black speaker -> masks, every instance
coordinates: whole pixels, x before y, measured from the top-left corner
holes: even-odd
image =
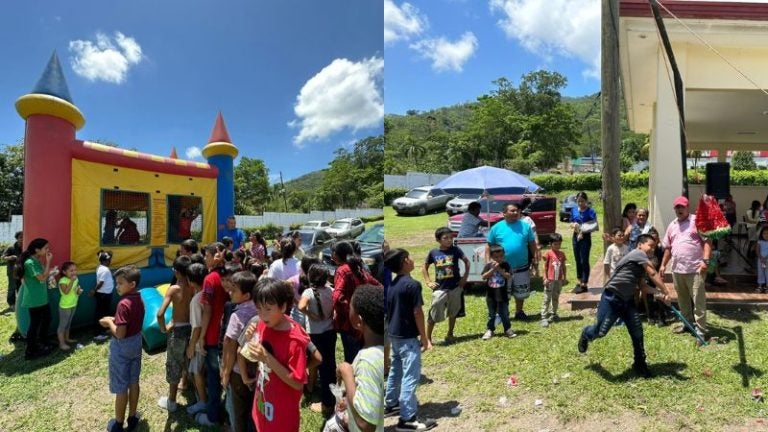
[[[712,195],[718,199],[725,199],[730,193],[730,164],[726,162],[724,163],[706,163],[706,194]]]

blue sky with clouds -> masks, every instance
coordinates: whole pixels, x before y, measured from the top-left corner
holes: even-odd
[[[470,101],[494,89],[493,80],[503,76],[517,84],[524,73],[540,69],[555,70],[568,78],[568,86],[562,93],[569,96],[580,96],[599,92],[600,0],[395,0],[384,0],[384,37],[386,62],[385,85],[385,109],[387,113],[402,114],[408,109],[425,110]]]
[[[198,152],[207,142],[218,111],[222,111],[232,142],[239,147],[241,155],[264,160],[274,176],[281,170],[286,180],[328,166],[335,149],[365,137],[382,133],[383,99],[383,9],[380,1],[324,0],[217,1],[141,0],[126,2],[90,0],[75,3],[33,0],[7,3],[0,15],[0,58],[4,59],[0,84],[0,144],[15,143],[24,134],[24,123],[15,110],[13,102],[33,88],[54,49],[59,55],[73,100],[86,117],[86,126],[77,133],[80,139],[113,141],[121,147],[167,156],[174,145],[180,157],[201,159]]]

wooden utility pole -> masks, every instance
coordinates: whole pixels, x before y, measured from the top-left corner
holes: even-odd
[[[286,192],[283,180],[282,172],[281,171],[279,172],[280,178],[281,188],[282,194],[284,201],[284,206],[285,210],[284,210],[287,214],[288,210],[287,203]]]
[[[601,53],[601,96],[602,100],[601,123],[602,153],[603,167],[602,169],[603,231],[608,233],[615,227],[622,227],[621,217],[620,165],[619,161],[620,145],[620,107],[619,95],[620,91],[619,46],[618,40],[619,24],[618,14],[619,10],[619,0],[602,0]],[[608,248],[608,243],[604,241],[604,250]]]

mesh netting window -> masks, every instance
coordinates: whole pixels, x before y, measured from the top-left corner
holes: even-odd
[[[149,243],[149,226],[150,198],[148,193],[120,191],[114,190],[103,190],[101,202],[101,245],[133,245]]]
[[[202,198],[193,196],[186,196],[168,195],[167,209],[168,211],[167,238],[168,243],[180,243],[185,240],[191,238],[198,242],[202,242]]]

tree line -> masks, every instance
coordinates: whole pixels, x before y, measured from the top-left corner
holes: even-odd
[[[341,148],[334,153],[334,158],[325,169],[304,176],[309,180],[270,184],[270,170],[262,159],[241,157],[234,170],[235,210],[237,214],[259,214],[266,211],[308,212],[312,210],[333,210],[337,208],[382,207],[384,200],[383,181],[384,137],[380,135],[365,138],[358,141],[349,149]],[[7,221],[14,215],[21,215],[23,210],[24,159],[23,138],[14,143],[0,147],[0,220]],[[117,147],[114,143],[107,144]]]
[[[404,115],[386,115],[384,127],[386,144],[384,170],[388,174],[403,174],[409,171],[419,171],[447,173],[486,164],[510,169],[525,174],[535,171],[543,172],[556,167],[568,159],[580,156],[600,155],[600,99],[598,94],[577,98],[562,97],[561,92],[568,80],[559,73],[540,70],[523,75],[518,85],[503,77],[493,81],[495,88],[487,94],[479,96],[475,102],[440,108],[426,112],[409,111]],[[623,170],[627,170],[638,161],[647,159],[647,135],[630,133],[622,106],[622,128],[620,157]]]

